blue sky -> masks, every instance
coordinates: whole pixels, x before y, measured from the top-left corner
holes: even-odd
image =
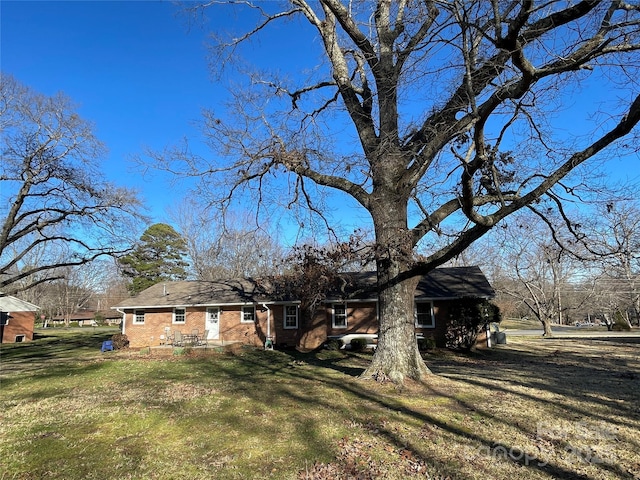
[[[131,168],[127,160],[132,155],[141,152],[144,146],[159,149],[195,132],[194,124],[199,119],[202,106],[216,102],[225,91],[212,83],[207,65],[205,44],[206,32],[199,28],[188,28],[185,18],[176,17],[177,7],[167,2],[21,2],[3,1],[1,5],[2,41],[1,63],[3,72],[12,74],[21,82],[47,95],[62,91],[78,104],[80,115],[94,123],[97,136],[107,145],[110,151],[104,165],[105,174],[116,183],[139,188],[157,221],[172,199],[161,176],[143,178]]]
[[[0,5],[1,33],[1,50],[0,63],[3,72],[14,75],[19,81],[47,95],[62,91],[78,104],[80,115],[95,123],[97,136],[108,146],[110,152],[104,164],[104,170],[109,179],[121,185],[138,188],[156,221],[166,221],[165,208],[183,197],[184,188],[169,185],[167,178],[159,174],[142,177],[128,161],[131,156],[142,152],[145,146],[158,150],[179,142],[184,137],[197,137],[202,107],[219,107],[227,96],[227,77],[217,78],[211,73],[206,46],[208,32],[246,21],[245,17],[233,16],[231,10],[217,9],[208,13],[209,22],[205,28],[200,24],[189,25],[186,18],[172,2],[128,1],[116,2],[106,1],[2,1]],[[267,31],[261,42],[275,48],[244,52],[249,61],[265,66],[274,61],[264,51],[279,51],[279,56],[301,68],[311,46],[299,28],[293,37],[288,26]],[[612,175],[624,180],[638,180],[637,158],[613,160],[607,167]],[[367,218],[351,201],[343,199],[344,218],[351,218],[355,224]]]
[[[191,22],[174,3],[151,1],[1,1],[1,64],[3,72],[14,75],[18,81],[48,96],[61,91],[78,104],[81,116],[95,124],[95,134],[110,150],[102,168],[109,179],[120,185],[137,188],[156,222],[168,220],[165,208],[182,199],[187,185],[171,185],[167,176],[156,172],[142,176],[129,159],[134,155],[142,153],[146,146],[157,151],[180,142],[185,137],[198,138],[202,108],[220,108],[227,97],[228,77],[218,76],[209,63],[208,38],[210,30],[241,26],[247,19],[225,8],[207,11],[207,24]],[[277,48],[286,59],[294,62],[309,56],[310,44],[300,40],[298,29],[295,43],[277,27],[266,32],[261,41]],[[245,49],[243,57],[259,67],[267,67],[273,60],[263,53]]]

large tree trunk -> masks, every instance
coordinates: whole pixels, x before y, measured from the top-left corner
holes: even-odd
[[[371,364],[363,374],[362,378],[372,378],[379,381],[390,380],[401,385],[406,378],[420,381],[430,371],[424,362],[418,350],[415,332],[413,312],[413,298],[416,284],[416,280],[408,280],[399,284],[384,288],[379,292],[379,322],[378,345]]]
[[[551,319],[547,317],[541,315],[540,320],[541,321],[543,328],[543,336],[546,337],[551,337],[553,334],[551,324]]]
[[[413,261],[412,254],[413,250],[406,221],[406,207],[399,202],[396,209],[387,202],[384,209],[374,209],[373,216],[376,229],[376,240],[378,253],[377,264],[379,306],[379,322],[378,345],[371,364],[363,374],[362,378],[371,378],[381,381],[390,380],[401,385],[406,378],[420,381],[430,371],[419,353],[415,334],[414,303],[415,290],[419,279],[417,277],[400,280],[409,269]]]

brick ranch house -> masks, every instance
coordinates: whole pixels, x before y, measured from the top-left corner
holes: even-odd
[[[331,338],[343,338],[347,340],[355,336],[375,337],[378,330],[378,313],[375,272],[344,274],[349,280],[340,293],[330,292],[312,318],[304,323],[300,317],[299,300],[270,293],[268,287],[251,279],[220,281],[183,281],[159,283],[122,302],[113,308],[123,315],[122,331],[128,338],[132,348],[163,345],[167,336],[178,330],[187,335],[197,328],[200,335],[207,331],[209,342],[215,344],[237,342],[262,346],[269,338],[276,346],[315,349]],[[421,279],[416,290],[415,303],[416,332],[419,336],[432,337],[437,346],[444,346],[451,308],[465,298],[487,300],[495,297],[495,292],[484,275],[478,267],[437,268]],[[482,328],[478,340],[478,347],[487,344],[486,328]]]
[[[0,295],[0,343],[13,343],[31,341],[33,340],[36,313],[39,307],[35,305],[12,296],[6,295]]]

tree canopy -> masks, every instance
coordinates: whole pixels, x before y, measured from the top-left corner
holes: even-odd
[[[184,260],[187,253],[186,242],[170,225],[159,223],[150,226],[141,236],[139,241],[130,253],[120,258],[119,263],[123,274],[132,279],[129,288],[130,293],[134,295],[151,286],[163,281],[184,280],[187,276],[186,268],[189,264]]]

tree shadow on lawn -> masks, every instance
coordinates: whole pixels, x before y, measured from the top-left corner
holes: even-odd
[[[14,344],[5,344],[0,347],[0,377],[4,377],[2,381],[6,385],[20,378],[5,378],[15,373],[48,376],[67,375],[78,368],[74,364],[79,361],[85,362],[106,357],[112,352],[101,353],[100,349],[103,341],[110,339],[117,330],[111,329],[102,329],[90,330],[86,329],[82,331],[71,330],[48,333],[38,333],[35,337],[34,341]]]
[[[252,403],[261,404],[267,409],[284,396],[296,403],[296,412],[321,408],[335,413],[336,417],[349,418],[361,429],[374,430],[407,459],[436,466],[438,473],[455,478],[466,478],[456,466],[431,453],[424,446],[424,441],[408,440],[401,430],[390,428],[384,420],[371,423],[373,419],[379,419],[403,417],[406,424],[422,424],[424,428],[435,428],[447,433],[464,443],[475,445],[476,451],[489,451],[497,446],[490,429],[475,432],[428,413],[430,396],[448,399],[453,405],[452,409],[475,411],[492,422],[504,423],[512,427],[522,428],[495,413],[484,411],[440,389],[430,387],[429,382],[408,392],[397,390],[391,385],[380,385],[370,380],[359,380],[353,377],[363,371],[365,367],[347,366],[350,361],[358,364],[366,361],[366,357],[357,355],[335,356],[328,358],[314,354],[300,354],[296,352],[286,352],[286,357],[261,352],[257,355],[239,355],[237,361],[242,364],[245,374],[238,376],[236,365],[228,375],[234,378],[235,386],[252,399]],[[508,459],[522,467],[542,472],[555,478],[574,479],[589,478],[564,466],[536,460],[537,451],[525,452],[519,447],[501,442],[500,446],[507,452],[521,452]],[[312,387],[307,389],[295,386],[295,382],[305,382],[309,385],[322,384],[335,395],[319,396]],[[418,395],[424,400],[419,407],[407,406],[406,396]],[[273,375],[285,377],[288,381],[266,387]],[[616,475],[622,473],[613,465],[600,465],[602,469],[609,470]],[[349,398],[353,398],[360,410],[354,412],[349,404]],[[457,460],[461,464],[468,460],[460,453]],[[270,362],[265,362],[263,355],[272,355]],[[491,470],[487,469],[486,475],[491,476]]]
[[[185,364],[190,374],[182,379],[184,385],[194,382],[209,385],[222,385],[229,398],[242,397],[248,399],[249,411],[219,411],[229,428],[245,429],[249,434],[269,436],[278,427],[271,422],[261,423],[275,407],[283,409],[301,448],[311,452],[338,452],[342,446],[325,444],[330,436],[320,431],[324,423],[319,419],[331,414],[339,424],[353,423],[354,443],[359,435],[374,435],[393,447],[395,456],[418,465],[431,465],[441,475],[457,478],[493,477],[492,471],[502,466],[491,458],[479,461],[472,474],[461,474],[461,467],[471,461],[463,452],[455,452],[451,461],[430,448],[431,438],[452,438],[455,445],[464,445],[487,452],[495,450],[498,438],[491,428],[470,429],[442,414],[442,409],[475,414],[485,420],[488,425],[503,425],[507,431],[523,431],[525,435],[535,436],[535,426],[520,425],[517,420],[508,418],[457,392],[461,385],[477,386],[485,391],[520,396],[528,402],[541,403],[534,395],[511,388],[524,386],[564,396],[577,394],[566,378],[578,369],[581,376],[610,378],[605,386],[596,381],[576,386],[582,389],[577,393],[591,402],[589,395],[595,391],[603,397],[615,389],[610,373],[614,366],[627,368],[631,375],[637,376],[637,365],[622,356],[614,356],[597,364],[589,363],[594,352],[568,349],[562,362],[549,353],[554,344],[545,343],[545,353],[510,345],[509,348],[468,355],[442,353],[428,356],[427,363],[436,375],[423,385],[413,385],[405,390],[357,379],[371,359],[366,354],[275,352],[248,350],[233,354],[218,354],[171,359]],[[536,460],[537,451],[531,445],[528,450],[519,447],[515,439],[511,442],[500,441],[499,446],[506,452],[521,452],[506,459],[537,476],[541,474],[557,478],[572,479],[590,478],[561,462],[542,462]],[[179,380],[179,376],[167,378],[159,366],[153,378],[131,379],[132,385],[162,385]],[[592,414],[583,408],[558,402],[564,416],[587,416]],[[618,466],[604,463],[596,466],[601,473],[608,472],[615,476],[628,477]],[[38,363],[57,362],[58,354],[33,351]],[[90,337],[66,342],[67,347],[86,348],[97,340]],[[175,414],[175,404],[153,403],[153,409],[163,409],[167,417]],[[100,364],[80,363],[74,366],[78,374],[100,368]],[[415,430],[424,430],[428,437],[408,436],[398,425]],[[55,367],[41,378],[65,374],[64,369]],[[50,345],[62,356],[66,351],[59,342]],[[28,361],[28,354],[14,356],[19,363]],[[627,402],[633,395],[626,390],[622,395]],[[106,360],[119,361],[120,357],[104,356]],[[356,452],[362,456],[369,454],[364,450]],[[348,465],[341,464],[337,468],[347,469]],[[616,402],[606,402],[611,408]],[[37,396],[45,395],[44,389]],[[441,400],[447,400],[443,408]]]
[[[490,390],[497,396],[516,405],[538,405],[535,412],[518,411],[517,407],[504,409],[504,415],[513,418],[529,416],[538,420],[535,430],[529,434],[550,438],[555,447],[576,453],[577,459],[583,462],[594,458],[600,470],[606,470],[622,478],[640,478],[640,462],[624,452],[637,452],[640,447],[640,417],[637,407],[637,400],[640,395],[640,362],[636,342],[611,340],[542,339],[535,341],[518,342],[506,348],[476,354],[469,357],[450,355],[432,362],[434,372],[446,378],[477,388]],[[594,454],[594,448],[604,451],[609,461],[605,461]],[[482,409],[482,405],[467,405],[468,408]]]
[[[635,344],[628,342],[580,340],[570,339],[553,339],[526,343],[468,355],[445,355],[428,361],[433,373],[470,384],[536,400],[534,396],[523,391],[519,386],[547,392],[556,395],[555,403],[577,414],[609,422],[613,421],[610,416],[597,414],[603,406],[625,415],[635,416],[635,406],[640,393],[640,365]],[[578,407],[565,400],[577,399],[583,407]]]
[[[73,330],[63,330],[56,332],[38,332],[34,334],[34,340],[30,342],[23,342],[12,344],[4,344],[0,346],[0,355],[4,361],[11,361],[24,360],[35,361],[74,356],[91,350],[99,352],[102,342],[109,339],[119,331],[112,329],[98,329],[92,330],[88,327],[81,331]]]

